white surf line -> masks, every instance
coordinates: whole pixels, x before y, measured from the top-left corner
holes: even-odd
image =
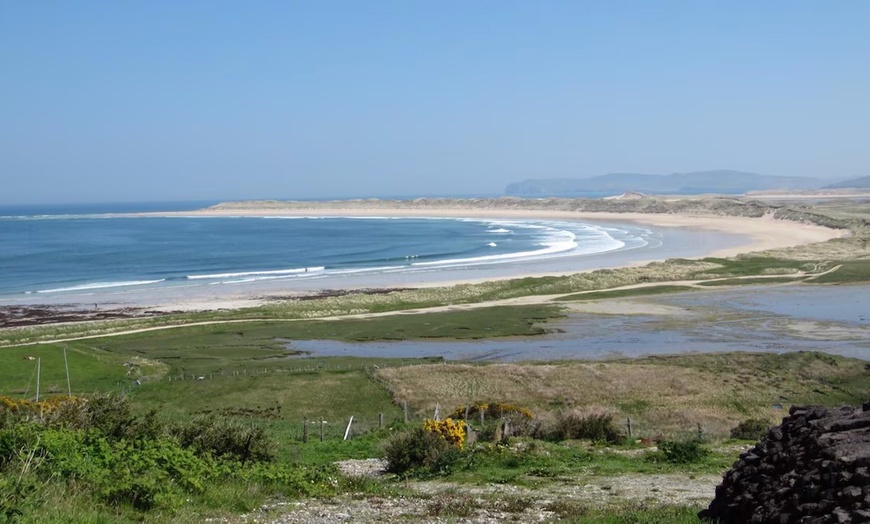
[[[821,273],[813,274],[804,272],[788,275],[754,275],[695,280],[668,281],[641,283],[609,288],[548,295],[533,295],[481,302],[439,306],[373,313],[361,313],[320,317],[287,319],[277,318],[259,318],[203,321],[191,323],[167,325],[76,337],[29,342],[18,344],[0,346],[0,349],[6,348],[61,343],[107,337],[119,336],[156,331],[209,325],[254,322],[289,322],[312,321],[328,321],[375,318],[391,316],[420,314],[477,309],[489,307],[546,304],[560,297],[670,285],[680,285],[713,291],[710,287],[702,286],[698,283],[727,280],[764,279],[787,277],[802,278],[811,275],[808,280],[814,279],[837,270],[842,266],[838,265]]]

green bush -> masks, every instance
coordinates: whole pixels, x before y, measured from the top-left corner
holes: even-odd
[[[662,457],[665,461],[674,464],[685,464],[698,462],[709,456],[709,450],[706,449],[699,440],[695,439],[690,440],[676,441],[663,441],[657,444]]]
[[[598,442],[616,443],[622,441],[624,437],[613,422],[612,415],[595,415],[581,416],[573,414],[561,414],[552,427],[541,436],[548,440],[559,441],[571,439],[587,439]]]
[[[199,454],[209,454],[217,458],[235,460],[242,462],[253,462],[270,461],[274,459],[276,454],[276,447],[274,442],[261,427],[247,426],[235,421],[211,417],[195,419],[186,424],[169,429],[178,439],[182,447],[191,448]]]
[[[154,510],[174,512],[192,496],[204,494],[206,485],[221,481],[254,483],[288,495],[312,495],[329,492],[339,475],[332,472],[272,464],[275,446],[263,429],[215,418],[195,420],[185,424],[167,424],[153,411],[142,415],[134,413],[127,398],[119,395],[95,395],[90,397],[59,397],[40,403],[0,398],[0,414],[4,414],[0,435],[0,523],[38,513],[43,504],[40,493],[50,490],[71,490],[116,510],[145,513]]]
[[[764,419],[748,419],[739,423],[736,427],[731,430],[730,434],[731,438],[749,440],[759,440],[765,436],[771,427],[769,422]]]
[[[387,463],[386,470],[389,472],[404,475],[417,471],[431,473],[446,472],[457,459],[460,453],[458,449],[436,434],[421,428],[415,428],[395,435],[389,439],[384,448],[384,452]]]

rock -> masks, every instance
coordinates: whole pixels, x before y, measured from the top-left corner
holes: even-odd
[[[793,406],[780,425],[774,428],[750,451],[744,454],[725,475],[717,489],[715,498],[699,517],[723,523],[837,523],[870,522],[870,412],[870,403],[866,403],[863,410],[851,407],[827,408],[816,406]]]

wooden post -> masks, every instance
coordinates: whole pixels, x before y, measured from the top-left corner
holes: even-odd
[[[71,396],[71,386],[69,370],[68,365],[66,347],[64,347],[63,350],[64,362],[65,366],[67,383],[68,387],[68,396]]]
[[[403,407],[404,423],[408,424],[408,405],[406,400],[404,401],[403,402]]]
[[[324,421],[321,416],[320,425],[320,441],[323,442],[324,438],[324,427],[325,421]]]
[[[353,422],[354,417],[352,414],[349,419],[344,435],[344,439],[343,440],[347,441],[350,434],[351,427]]]
[[[384,425],[384,414],[385,413],[381,412],[379,414],[379,429],[383,429]]]
[[[440,403],[436,403],[436,405],[433,417],[434,420],[440,420]]]
[[[306,416],[303,420],[303,430],[302,439],[303,443],[307,443],[309,434],[308,422],[308,418]]]
[[[485,410],[481,408],[480,408],[479,413],[481,428],[484,424],[485,420]]]
[[[630,418],[631,417],[627,418],[627,425],[626,423],[627,429],[627,434],[629,438],[632,438],[632,423]]]
[[[697,436],[698,440],[702,440],[703,438],[703,432],[702,427],[700,423],[698,423],[697,426]]]
[[[41,357],[37,357],[37,366],[36,389],[36,402],[39,402],[40,385]]]
[[[465,408],[464,415],[464,419],[467,425],[469,413],[469,406],[466,406]]]

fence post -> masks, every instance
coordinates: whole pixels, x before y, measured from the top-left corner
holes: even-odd
[[[350,432],[354,417],[355,416],[351,415],[348,422],[345,433],[344,434],[344,438],[343,440],[347,441],[350,434]]]
[[[303,443],[307,443],[309,434],[308,422],[308,418],[306,416],[303,420],[303,432],[302,439]]]
[[[436,405],[433,418],[435,420],[440,420],[440,403],[436,403]]]
[[[403,401],[403,407],[404,423],[408,424],[408,409],[407,400]]]
[[[379,414],[379,429],[383,429],[384,425],[384,414],[385,413],[381,412]]]
[[[627,429],[627,433],[629,438],[632,438],[632,425],[630,417],[628,418],[627,419],[627,425],[626,423]]]

